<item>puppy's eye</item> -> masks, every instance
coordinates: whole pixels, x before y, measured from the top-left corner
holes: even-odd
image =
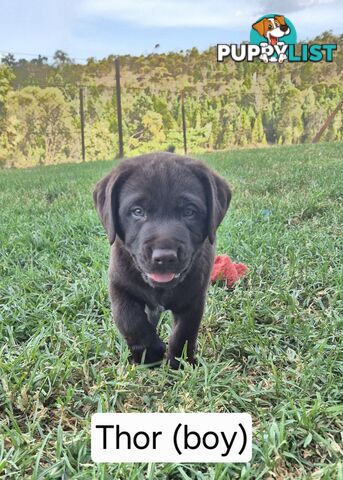
[[[145,212],[143,208],[141,207],[133,207],[131,210],[132,217],[133,216],[137,218],[140,218],[145,216]]]
[[[278,27],[280,26],[278,22],[275,22],[275,26]]]
[[[186,207],[183,211],[183,216],[187,218],[191,218],[195,216],[196,212],[196,210],[194,208],[190,207]]]
[[[270,30],[274,28],[273,27],[270,23],[268,26],[269,31]]]

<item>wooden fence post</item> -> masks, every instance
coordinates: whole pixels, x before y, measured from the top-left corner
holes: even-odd
[[[116,87],[116,96],[117,110],[118,132],[119,154],[119,158],[123,158],[124,154],[123,137],[122,120],[121,97],[120,74],[120,61],[118,56],[115,60],[115,65]]]
[[[187,143],[186,124],[185,112],[184,101],[184,93],[182,90],[181,97],[181,106],[182,120],[183,134],[184,152],[186,155],[187,153]]]
[[[84,128],[85,130],[84,113],[84,91],[83,87],[80,87],[79,92],[80,112],[80,116],[81,136],[82,158],[83,163],[85,160],[85,133]]]

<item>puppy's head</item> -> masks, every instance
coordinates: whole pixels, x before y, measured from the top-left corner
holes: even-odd
[[[215,233],[229,206],[231,195],[229,188],[224,180],[201,163],[187,158],[168,153],[158,153],[138,157],[124,161],[112,172],[97,184],[94,193],[94,202],[111,244],[115,241],[116,234],[123,243],[146,282],[153,286],[174,286],[186,276],[192,264],[194,254],[207,239],[213,244],[215,240]]]
[[[264,18],[252,25],[252,29],[253,28],[262,36],[266,37],[271,45],[276,45],[279,39],[280,38],[290,33],[290,30],[285,20],[285,17],[281,15],[275,15],[274,17],[268,18]]]

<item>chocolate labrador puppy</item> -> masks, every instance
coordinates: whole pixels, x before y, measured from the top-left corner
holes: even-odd
[[[194,363],[194,352],[199,325],[203,314],[205,299],[214,257],[215,233],[227,210],[231,199],[230,189],[224,180],[199,161],[169,153],[164,152],[139,156],[123,161],[97,184],[93,195],[96,208],[111,245],[111,254],[109,271],[110,293],[113,315],[118,328],[126,340],[135,362],[152,364],[163,360],[166,348],[156,332],[156,328],[162,309],[172,310],[174,320],[174,328],[168,345],[167,360],[173,368],[178,368],[180,355],[185,354],[190,363]]]

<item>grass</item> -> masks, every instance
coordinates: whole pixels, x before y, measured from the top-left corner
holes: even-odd
[[[204,154],[201,158],[231,181],[234,193],[232,207],[218,234],[218,251],[247,264],[251,270],[248,276],[230,292],[217,285],[210,288],[198,346],[199,366],[174,373],[166,366],[152,370],[127,364],[128,352],[111,319],[107,290],[108,244],[92,204],[91,193],[94,183],[114,166],[111,161],[0,172],[0,381],[0,477],[19,479],[217,479],[343,479],[341,436],[343,412],[342,395],[342,282],[342,187],[343,183],[342,144],[336,143]],[[217,465],[191,464],[146,464],[94,465],[90,458],[90,415],[97,411],[134,412],[227,412],[249,412],[253,415],[254,435],[253,460],[248,464]],[[161,323],[161,337],[166,338],[170,330],[170,319],[167,314]]]

